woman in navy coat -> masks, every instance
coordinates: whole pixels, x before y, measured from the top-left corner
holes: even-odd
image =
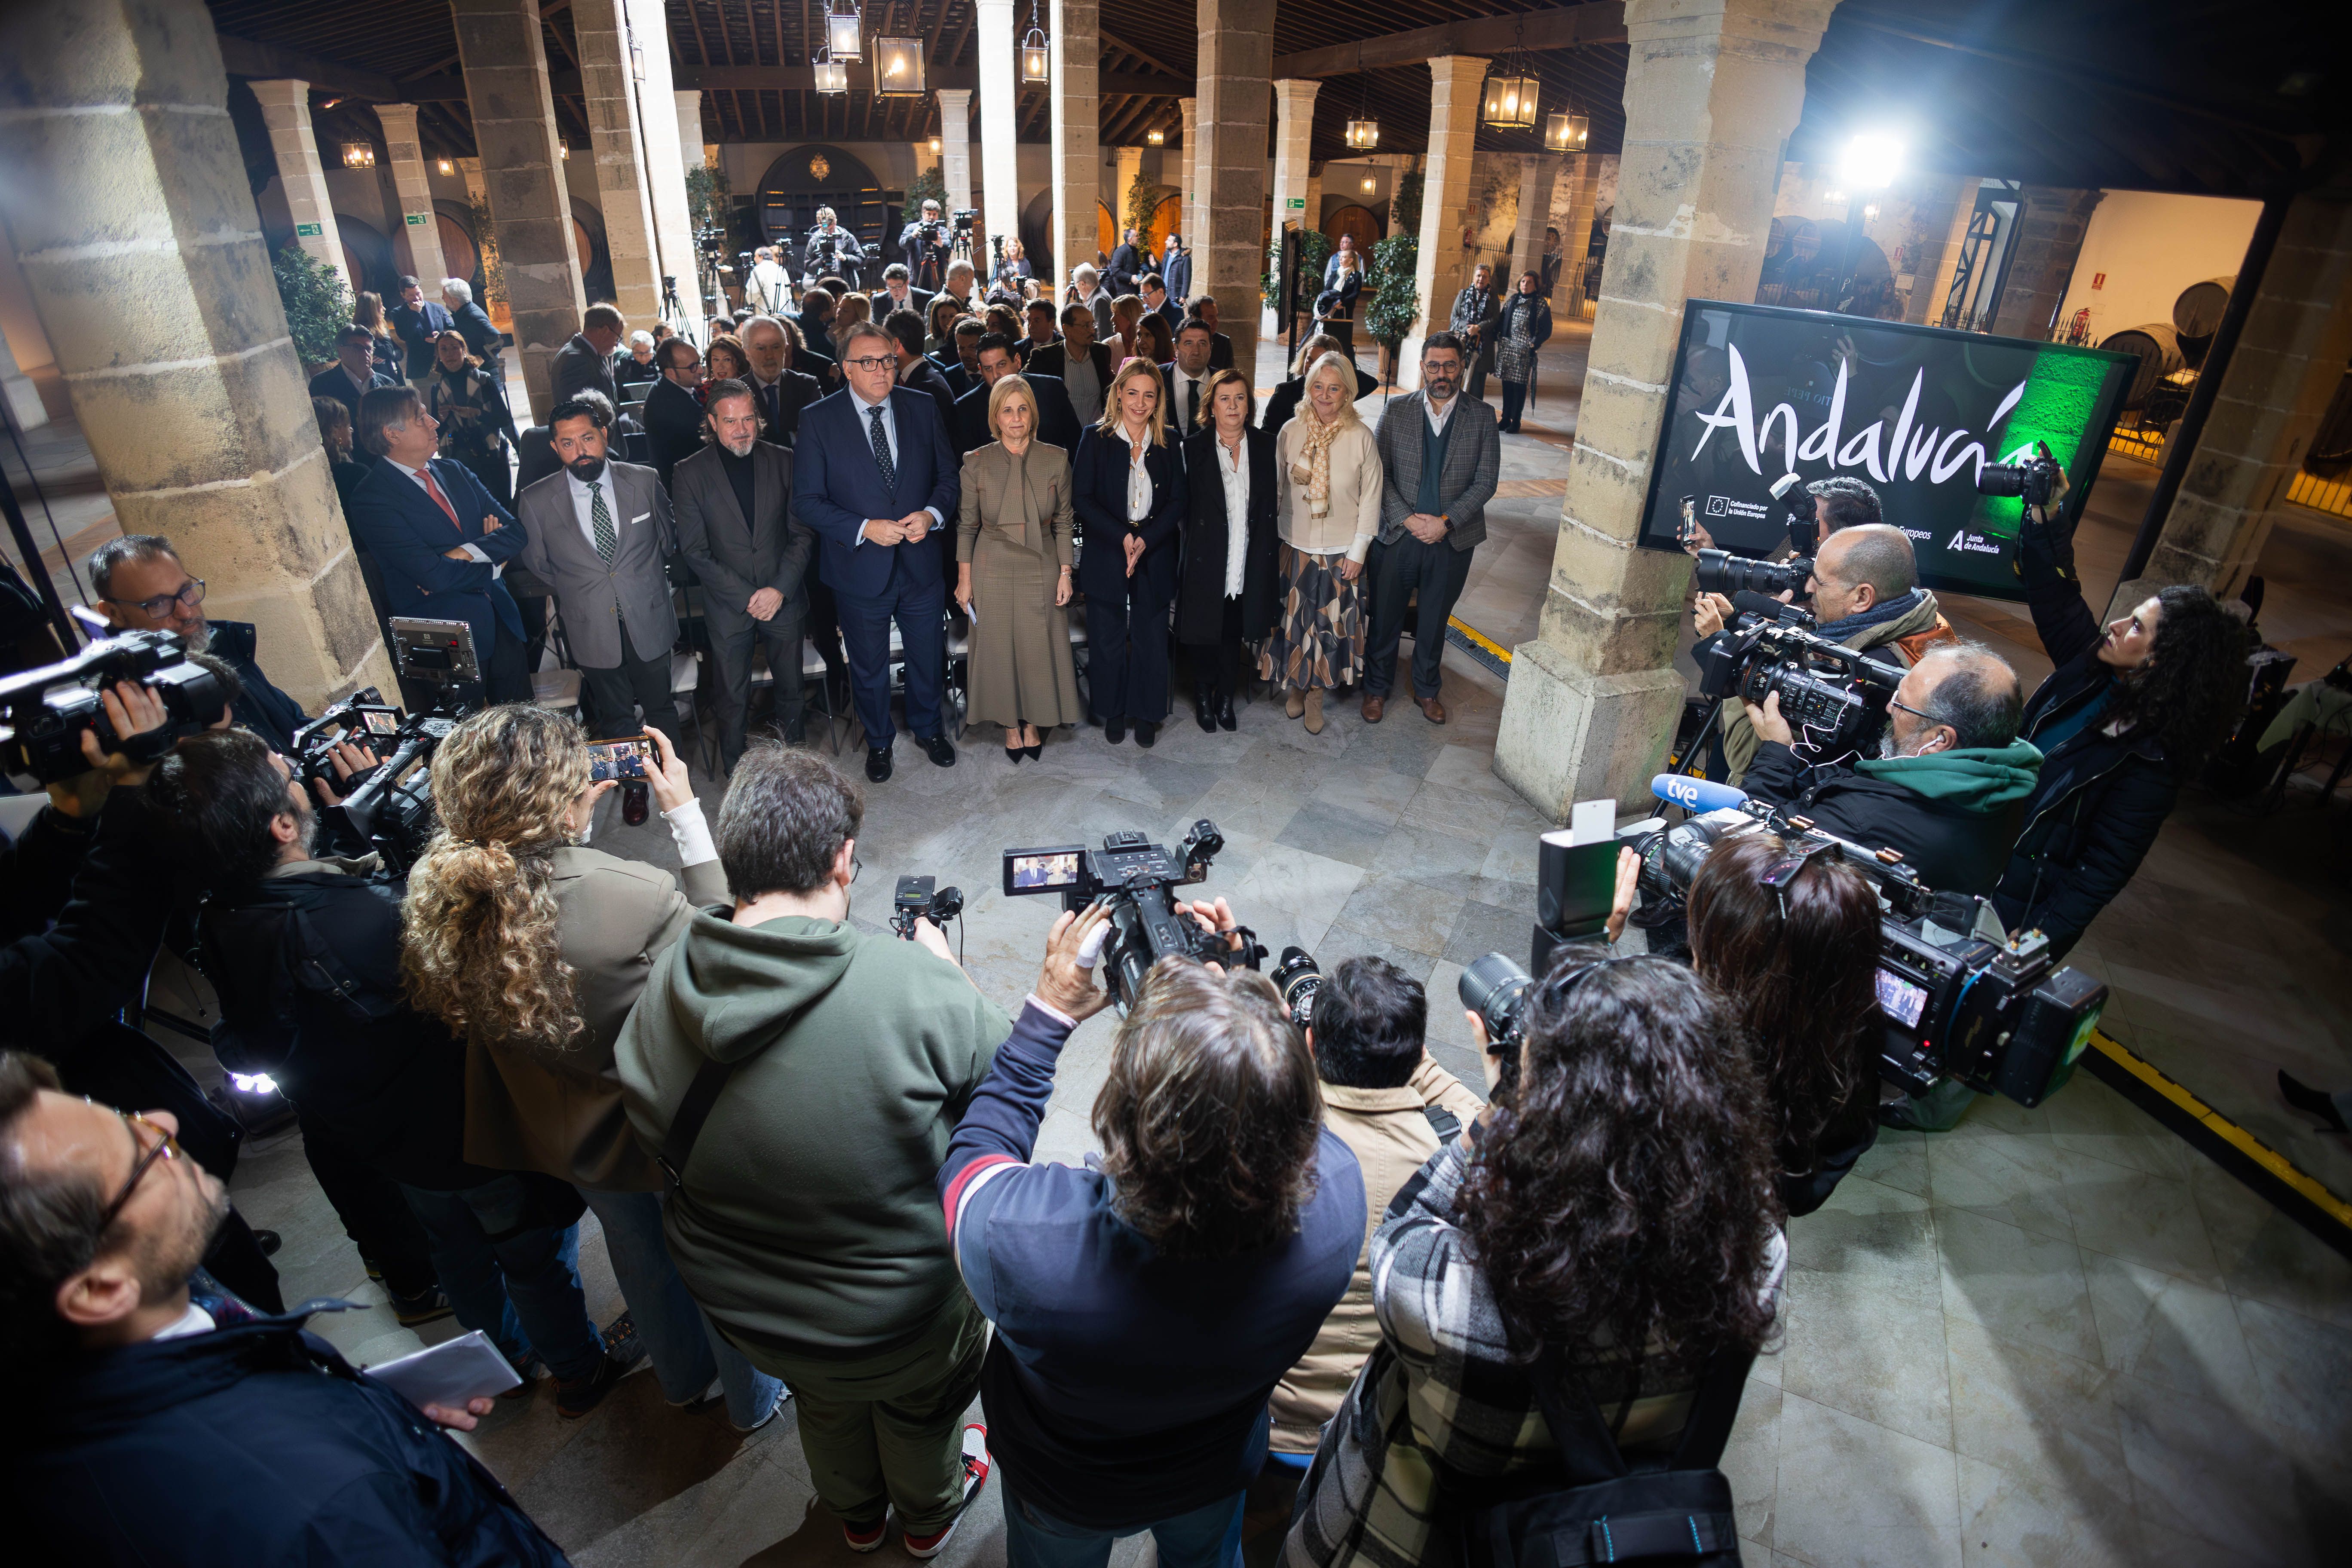
[[[1167,442],[1159,410],[1165,393],[1157,366],[1135,358],[1121,365],[1107,390],[1102,419],[1082,434],[1074,462],[1074,506],[1084,530],[1077,580],[1087,605],[1089,703],[1111,743],[1119,743],[1132,721],[1139,745],[1150,747],[1169,710],[1170,656],[1167,613],[1175,587],[1178,529],[1186,507],[1187,490],[1180,450]]]

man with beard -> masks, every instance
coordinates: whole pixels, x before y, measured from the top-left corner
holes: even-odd
[[[119,631],[159,630],[182,636],[192,652],[210,652],[235,671],[242,688],[232,707],[235,721],[262,736],[281,752],[292,751],[294,731],[308,721],[301,706],[269,681],[256,661],[257,628],[248,622],[208,622],[202,610],[206,584],[188,573],[169,539],[155,535],[124,535],[106,542],[89,559],[87,574],[100,612]]]
[[[552,590],[583,683],[593,734],[601,739],[632,735],[649,726],[674,739],[681,735],[671,688],[671,652],[679,630],[664,563],[677,548],[668,497],[652,468],[607,460],[607,446],[614,411],[601,397],[585,394],[555,405],[550,416],[550,436],[564,471],[536,482],[518,497],[517,514],[527,538],[519,563]]]
[[[776,711],[789,742],[804,740],[800,648],[807,603],[805,582],[815,537],[791,511],[794,454],[788,448],[759,440],[760,420],[752,390],[741,381],[725,379],[709,389],[705,447],[677,463],[672,477],[679,548],[702,584],[714,662],[721,763],[730,773],[745,749],[754,639],[766,648]]]

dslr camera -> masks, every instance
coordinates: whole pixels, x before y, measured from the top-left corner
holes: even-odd
[[[1008,897],[1059,893],[1066,910],[1076,910],[1098,903],[1109,912],[1110,931],[1102,952],[1102,970],[1114,1004],[1122,1015],[1129,1011],[1147,973],[1160,958],[1178,956],[1257,968],[1265,952],[1247,928],[1241,929],[1242,948],[1232,950],[1227,935],[1204,931],[1188,910],[1181,910],[1173,889],[1204,881],[1213,857],[1223,848],[1223,838],[1211,820],[1199,818],[1174,852],[1152,843],[1139,830],[1107,834],[1098,850],[1078,844],[1007,849],[1003,852],[1003,890]]]
[[[1779,693],[1780,711],[1796,735],[1826,757],[1863,749],[1875,740],[1886,722],[1888,703],[1902,679],[1903,670],[1797,625],[1759,620],[1753,625],[1744,625],[1701,653],[1699,697],[1716,700],[1735,696],[1750,704],[1761,704],[1769,694]]]
[[[1814,566],[1811,558],[1798,556],[1777,563],[1739,556],[1719,549],[1703,548],[1696,552],[1696,584],[1701,591],[1729,596],[1744,591],[1773,596],[1784,592],[1803,597]]]
[[[1985,899],[1928,889],[1894,849],[1874,849],[1822,832],[1810,822],[1726,787],[1661,774],[1652,786],[1662,800],[1693,808],[1733,798],[1671,827],[1647,826],[1626,840],[1642,859],[1639,885],[1646,915],[1679,910],[1700,865],[1718,842],[1765,828],[1780,836],[1789,853],[1765,878],[1792,879],[1815,856],[1839,857],[1860,869],[1880,896],[1882,947],[1875,984],[1882,1024],[1881,1077],[1917,1095],[1952,1078],[1980,1092],[1999,1092],[2031,1109],[2065,1083],[2102,1014],[2108,988],[2080,970],[2056,963],[2040,931],[2007,937]],[[1463,981],[1465,1005],[1470,1001],[1472,966]]]
[[[2032,454],[2018,464],[1985,464],[1979,468],[1976,481],[1977,493],[1990,497],[2018,498],[2028,508],[2047,508],[2057,494],[2063,470],[2042,442],[2035,441]]]
[[[144,732],[129,748],[130,754],[148,761],[163,755],[180,737],[199,731],[218,720],[228,700],[227,689],[215,675],[186,657],[184,638],[170,632],[142,630],[104,637],[63,660],[0,679],[0,722],[7,731],[0,748],[0,769],[30,776],[43,784],[63,781],[89,771],[79,740],[83,731],[95,731],[102,750],[109,753],[127,749],[105,716],[100,692],[119,682],[131,682],[154,693],[162,702],[165,718],[159,730]],[[89,624],[105,625],[74,606]]]

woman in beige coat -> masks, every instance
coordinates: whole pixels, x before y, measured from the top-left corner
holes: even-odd
[[[1000,378],[988,397],[988,420],[994,441],[966,455],[961,470],[956,598],[971,618],[967,719],[1003,724],[1008,762],[1040,758],[1044,730],[1081,721],[1066,607],[1072,598],[1073,502],[1069,456],[1059,447],[1035,439],[1039,417],[1034,395],[1023,375]]]
[[[644,773],[686,868],[677,875],[581,846],[595,802],[619,781],[593,782],[588,740],[571,718],[527,703],[493,707],[460,723],[436,752],[431,784],[441,830],[411,871],[404,905],[403,966],[412,1002],[467,1041],[466,1159],[496,1169],[538,1171],[574,1184],[601,1223],[616,1278],[670,1404],[689,1406],[723,1393],[732,1424],[746,1432],[766,1422],[786,1393],[717,1334],[688,1292],[662,1237],[662,1174],[635,1138],[622,1104],[614,1045],[657,958],[683,933],[698,906],[728,901],[727,883],[684,763],[659,731],[646,731],[655,752]]]
[[[1361,677],[1366,630],[1360,572],[1379,527],[1383,472],[1372,431],[1357,416],[1355,367],[1337,352],[1322,354],[1307,372],[1304,401],[1278,433],[1276,459],[1282,496],[1276,521],[1281,539],[1278,617],[1260,659],[1260,675],[1285,689],[1286,715],[1303,719],[1309,733],[1322,732],[1324,693]]]

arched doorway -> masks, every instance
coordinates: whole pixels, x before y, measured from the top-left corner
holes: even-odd
[[[571,203],[574,240],[585,299],[590,303],[611,301],[615,289],[601,212],[576,197]]]
[[[1119,242],[1118,226],[1110,209],[1098,200],[1097,204],[1097,247],[1104,258],[1108,257]],[[1085,258],[1087,261],[1093,262],[1095,258]]]
[[[398,303],[397,276],[390,244],[382,231],[362,220],[338,213],[335,217],[343,252],[343,266],[354,295],[361,291],[374,291],[392,303]]]
[[[1171,193],[1161,199],[1155,207],[1146,237],[1151,254],[1156,257],[1164,257],[1169,234],[1181,232],[1181,193]]]
[[[454,202],[436,200],[435,221],[446,268],[445,276],[464,279],[471,284],[479,300],[485,287],[480,254],[472,230],[469,212],[461,217],[462,209]]]
[[[774,160],[761,176],[754,192],[754,209],[762,243],[789,244],[796,265],[800,258],[799,243],[815,225],[819,206],[833,206],[838,222],[856,235],[869,258],[894,258],[898,224],[894,221],[904,193],[884,189],[869,166],[856,155],[831,144],[807,144],[791,149]],[[866,282],[878,278],[879,267],[873,267]]]
[[[1370,247],[1384,236],[1384,226],[1377,214],[1368,207],[1353,204],[1337,208],[1324,223],[1322,232],[1331,239],[1335,251],[1339,238],[1344,234],[1352,238],[1358,252],[1369,255]]]
[[[1047,285],[1049,296],[1056,280],[1065,277],[1066,272],[1057,267],[1054,239],[1052,190],[1041,189],[1023,206],[1017,228],[1034,275]]]

